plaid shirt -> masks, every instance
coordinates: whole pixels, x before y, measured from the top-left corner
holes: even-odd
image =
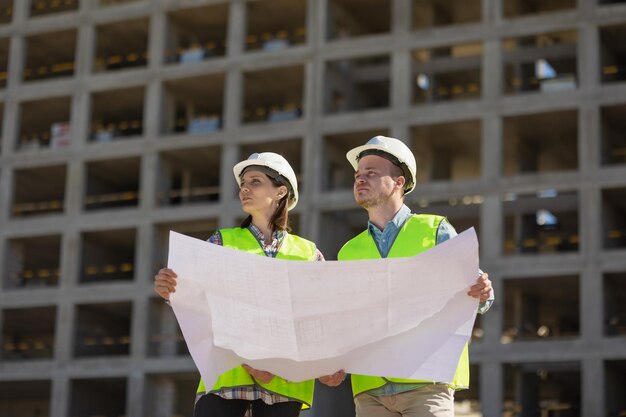
[[[294,400],[266,390],[256,383],[252,386],[232,387],[219,388],[221,389],[211,392],[225,399],[235,399],[252,401],[261,399],[260,400],[269,405],[282,402],[294,401]],[[282,230],[275,231],[272,236],[272,241],[266,245],[264,236],[260,229],[252,224],[247,227],[260,244],[264,251],[266,256],[275,258],[285,237],[287,236],[287,232]],[[207,241],[211,243],[223,246],[223,239],[218,229]],[[316,248],[316,261],[324,261],[324,257],[320,251]],[[201,396],[206,394],[201,394],[196,397],[196,403]]]

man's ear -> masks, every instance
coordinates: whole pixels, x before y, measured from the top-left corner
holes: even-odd
[[[400,190],[404,190],[404,185],[405,187],[406,180],[404,176],[398,176],[395,181],[395,185],[399,187]]]

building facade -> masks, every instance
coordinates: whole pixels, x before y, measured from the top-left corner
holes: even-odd
[[[498,299],[489,312],[477,319],[470,348],[472,387],[456,394],[458,416],[626,416],[626,164],[626,0],[0,0],[0,415],[68,417],[191,416],[197,375],[170,308],[153,292],[153,274],[166,263],[168,230],[206,239],[217,227],[231,227],[243,219],[231,166],[254,152],[278,151],[292,163],[300,181],[301,197],[292,219],[295,232],[316,242],[328,259],[334,259],[342,244],[366,226],[366,213],[355,206],[351,190],[353,174],[344,152],[379,133],[403,139],[415,152],[418,165],[418,187],[406,200],[413,211],[446,215],[459,231],[475,226],[480,236],[481,266],[492,278]],[[321,387],[313,416],[349,416],[353,413],[346,385],[333,394]]]

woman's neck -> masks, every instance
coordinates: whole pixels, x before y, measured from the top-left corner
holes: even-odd
[[[265,216],[252,215],[252,219],[251,223],[260,230],[263,235],[266,244],[270,243],[272,240],[273,231],[269,223],[269,219]]]

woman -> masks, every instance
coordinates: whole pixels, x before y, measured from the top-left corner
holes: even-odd
[[[248,215],[240,227],[218,230],[209,238],[209,242],[265,256],[294,260],[321,261],[325,259],[314,243],[288,233],[288,211],[296,206],[298,199],[297,181],[293,169],[283,157],[274,153],[253,153],[248,159],[235,165],[233,171],[240,189],[239,196],[243,209]],[[198,387],[194,417],[243,417],[249,409],[253,417],[297,417],[302,408],[309,408],[312,403],[314,380],[297,383],[289,382],[266,371],[258,370],[244,364],[221,375],[213,388],[207,393],[202,379]],[[176,273],[164,267],[155,277],[155,291],[167,301],[170,293],[175,291]],[[345,375],[342,370],[335,374],[320,378],[321,382],[331,386],[339,385]]]

